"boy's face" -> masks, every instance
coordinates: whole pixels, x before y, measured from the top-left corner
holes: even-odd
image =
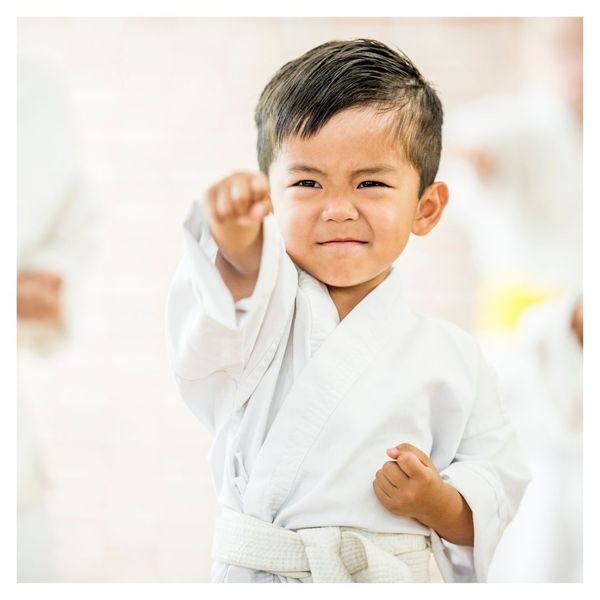
[[[371,108],[353,108],[338,113],[315,135],[307,139],[291,138],[285,141],[269,170],[270,187],[274,213],[283,236],[288,254],[297,265],[328,286],[341,287],[356,286],[372,280],[376,283],[385,277],[389,267],[405,248],[417,214],[419,175],[390,142],[388,133],[390,114],[378,114]]]

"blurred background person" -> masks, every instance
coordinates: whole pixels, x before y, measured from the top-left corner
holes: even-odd
[[[27,352],[45,353],[48,357],[66,338],[74,309],[73,289],[89,250],[90,205],[83,190],[74,135],[70,120],[66,93],[57,74],[48,65],[18,56],[17,63],[17,341],[18,355]],[[44,492],[47,482],[44,458],[28,404],[27,382],[35,377],[35,373],[23,369],[18,360],[17,428],[17,581],[22,582],[52,581],[52,544],[44,500]]]
[[[491,95],[469,102],[448,115],[446,133],[448,153],[442,169],[447,180],[452,182],[454,204],[471,238],[480,273],[475,328],[497,370],[509,410],[528,453],[533,477],[517,516],[501,541],[490,571],[490,581],[535,582],[569,582],[582,581],[582,387],[583,321],[582,277],[582,130],[583,121],[582,50],[582,18],[523,20],[521,57],[526,68],[526,85],[516,92]]]

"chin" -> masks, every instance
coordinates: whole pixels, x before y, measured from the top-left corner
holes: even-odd
[[[377,273],[368,272],[365,268],[357,268],[356,262],[341,262],[324,265],[322,259],[320,262],[317,260],[296,259],[294,255],[290,253],[290,256],[296,265],[327,286],[342,288],[356,286],[364,283],[377,276]]]
[[[344,288],[355,286],[363,283],[370,278],[360,277],[355,273],[351,274],[329,273],[317,273],[312,275],[327,286]]]

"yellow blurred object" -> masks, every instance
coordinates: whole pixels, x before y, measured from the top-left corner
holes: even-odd
[[[549,287],[529,281],[524,281],[520,278],[502,278],[489,279],[483,283],[480,292],[480,299],[477,320],[477,329],[482,330],[511,331],[516,329],[523,312],[533,305],[556,298],[563,290]]]

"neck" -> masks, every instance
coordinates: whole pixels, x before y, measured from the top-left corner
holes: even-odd
[[[390,271],[390,268],[387,269],[372,279],[362,283],[352,286],[343,287],[327,286],[330,296],[336,307],[339,315],[340,321],[344,319],[354,308],[359,303],[376,287],[386,278]]]

